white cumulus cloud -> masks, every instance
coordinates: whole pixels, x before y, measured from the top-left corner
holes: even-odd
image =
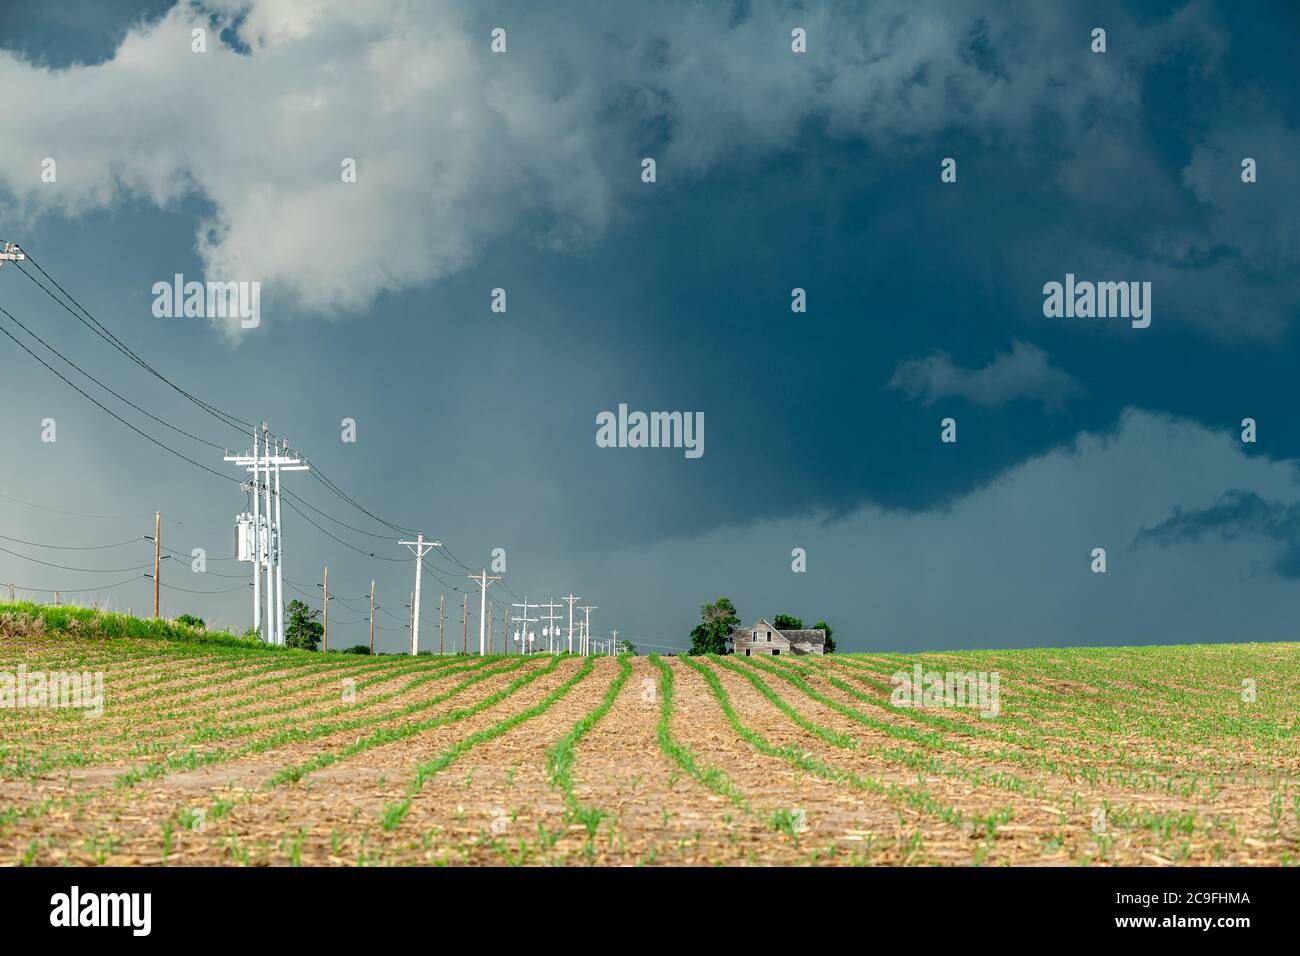
[[[1082,395],[1085,390],[1076,379],[1063,370],[1052,365],[1046,352],[1030,344],[1014,340],[1011,352],[997,357],[985,367],[972,369],[959,368],[945,352],[938,352],[928,357],[907,359],[898,366],[888,386],[928,405],[954,395],[981,406],[990,407],[1021,399],[1040,401],[1048,410],[1058,410],[1066,400]]]
[[[606,230],[639,182],[641,156],[657,156],[661,188],[724,163],[795,147],[807,122],[881,148],[962,126],[988,136],[1025,134],[1048,111],[1072,129],[1096,105],[1130,103],[1135,95],[1120,58],[1060,57],[1059,48],[1086,43],[1086,21],[1043,4],[846,3],[806,9],[787,2],[759,2],[739,13],[728,3],[669,6],[662,17],[622,4],[487,5],[453,0],[425,4],[393,0],[222,0],[204,5],[183,1],[158,19],[136,25],[105,62],[52,69],[0,50],[0,85],[7,93],[0,119],[0,212],[21,220],[52,212],[72,217],[131,198],[166,206],[197,196],[210,210],[196,226],[196,244],[209,279],[261,281],[317,312],[360,311],[380,293],[432,282],[463,269],[487,243],[524,225],[539,243],[565,248]],[[796,25],[808,30],[808,53],[791,53],[790,32]],[[42,183],[39,164],[47,157],[57,160],[58,183]],[[507,29],[508,52],[489,51],[491,29]],[[192,29],[207,27],[207,53],[191,52]],[[358,183],[341,182],[341,162],[357,161]]]

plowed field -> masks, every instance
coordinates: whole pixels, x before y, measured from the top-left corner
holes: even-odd
[[[1288,644],[776,658],[362,657],[61,636],[0,638],[0,671],[27,682],[26,705],[0,708],[0,862],[7,864],[277,865],[518,864],[1158,865],[1279,864],[1300,861],[1300,763],[1296,719],[1300,688],[1300,651]],[[973,706],[894,706],[890,678],[920,663],[926,671],[998,673],[998,715],[984,718]],[[43,705],[30,694],[33,675],[73,671],[103,674],[102,714]]]

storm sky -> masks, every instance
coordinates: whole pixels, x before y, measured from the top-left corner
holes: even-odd
[[[381,649],[401,648],[415,566],[383,520],[445,541],[424,582],[425,621],[445,594],[449,630],[459,638],[464,575],[506,549],[499,607],[574,593],[593,606],[592,628],[655,651],[686,647],[701,604],[726,594],[746,621],[781,613],[830,622],[842,651],[1290,639],[1300,607],[1300,426],[1293,402],[1300,230],[1300,85],[1293,48],[1300,12],[1281,1],[1245,15],[1232,3],[767,3],[576,4],[230,2],[202,4],[75,3],[0,7],[0,238],[18,243],[110,331],[193,396],[286,437],[369,515],[307,475],[285,479],[318,512],[285,517],[286,575],[318,607],[322,566],[331,568],[331,646],[365,641],[363,594],[378,580]],[[0,355],[0,582],[151,611],[152,582],[131,575],[153,558],[151,543],[80,551],[149,534],[161,508],[165,544],[182,553],[164,569],[164,609],[242,630],[252,618],[246,566],[226,560],[243,492],[128,430],[3,337]],[[250,441],[136,366],[9,265],[0,268],[0,304],[69,360],[154,416],[235,452]],[[185,279],[261,282],[261,324],[154,316],[154,283]],[[619,408],[704,413],[706,450],[598,447],[596,416]],[[1150,282],[1150,322],[1043,315],[1045,283]],[[32,346],[89,393],[175,451],[239,478],[219,451],[158,424]],[[209,574],[190,573],[188,554],[207,548]],[[806,290],[807,312],[791,311],[794,288]],[[941,181],[943,159],[956,159],[956,182]],[[356,160],[356,183],[342,182],[342,160]],[[357,421],[357,442],[341,441],[345,418]],[[1255,419],[1257,442],[1242,442],[1244,418]]]

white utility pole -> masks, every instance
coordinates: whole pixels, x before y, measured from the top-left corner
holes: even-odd
[[[598,609],[598,606],[584,606],[579,608],[585,612],[585,617],[583,631],[581,639],[581,653],[585,655],[589,653],[590,643],[590,630],[589,619],[590,611]]]
[[[521,653],[528,653],[529,641],[528,624],[537,622],[538,618],[528,618],[528,609],[533,608],[541,608],[541,604],[530,604],[525,595],[523,603],[516,602],[512,603],[512,607],[523,607],[523,612],[522,616],[514,618],[515,622],[522,624],[522,631],[517,633]]]
[[[399,544],[407,546],[416,557],[415,586],[412,599],[412,612],[411,655],[416,655],[418,651],[419,625],[420,621],[419,612],[422,574],[422,564],[424,556],[433,548],[442,546],[440,542],[425,542],[422,531],[417,536],[417,541],[399,541]]]
[[[262,520],[260,516],[260,450],[259,438],[256,427],[253,427],[253,453],[250,470],[253,473],[250,486],[253,509],[253,538],[254,542],[253,575],[254,599],[255,604],[254,617],[254,627],[262,634],[261,602]]]
[[[548,651],[554,653],[554,646],[558,641],[558,627],[553,623],[561,618],[553,612],[561,605],[552,600],[546,604],[539,604],[538,608],[548,608],[550,613],[540,618],[548,622],[548,626],[544,627],[543,636],[547,639]]]
[[[17,244],[12,243],[5,241],[0,252],[0,266],[7,261],[24,261],[26,257]]]
[[[612,636],[610,656],[617,656],[617,630],[615,629],[611,631]]]
[[[254,627],[263,632],[266,643],[283,645],[284,641],[281,510],[280,471],[306,471],[311,467],[285,454],[272,454],[272,444],[267,424],[263,422],[261,439],[253,428],[253,451],[251,455],[225,455],[223,460],[244,466],[252,475],[249,485],[253,511],[252,515],[250,560],[253,566],[254,612]],[[262,622],[262,571],[265,567],[266,627]],[[287,442],[280,450],[287,453]]]
[[[480,575],[468,575],[467,577],[480,583],[481,593],[480,636],[480,656],[484,656],[487,652],[485,648],[486,620],[487,611],[486,604],[486,589],[493,582],[499,580],[500,576],[488,576],[485,568]]]
[[[569,604],[569,615],[567,641],[569,654],[573,652],[573,609],[576,601],[582,599],[571,594],[561,599]]]
[[[268,621],[268,632],[271,644],[279,644],[279,638],[275,615],[274,574],[273,570],[275,543],[275,530],[272,519],[272,483],[271,444],[267,424],[262,422],[263,438],[263,450],[266,457],[264,475],[264,510],[267,526],[267,544],[266,581],[265,589],[267,597],[266,609]]]
[[[276,644],[284,645],[284,615],[282,561],[283,549],[281,514],[281,488],[280,473],[283,465],[282,458],[287,457],[287,439],[282,441],[281,454],[277,455],[274,463],[275,485],[275,555],[276,621],[278,632]]]

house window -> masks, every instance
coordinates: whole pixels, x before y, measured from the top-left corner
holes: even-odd
[[[778,656],[780,653],[780,649],[775,647],[772,651],[773,656]]]
[[[748,648],[746,648],[745,653],[746,656],[751,656],[751,650]]]
[[[771,643],[772,635],[771,631],[767,631],[767,641]]]

